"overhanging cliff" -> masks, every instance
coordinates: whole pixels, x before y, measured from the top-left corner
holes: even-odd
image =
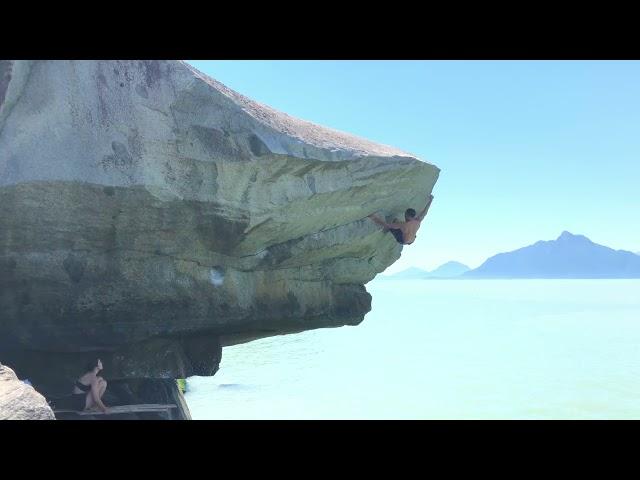
[[[268,336],[317,328],[359,324],[370,309],[371,299],[363,285],[399,258],[401,247],[366,216],[375,211],[400,219],[406,207],[422,208],[437,179],[440,169],[410,154],[291,117],[250,100],[179,61],[0,61],[0,360],[30,376],[52,364],[61,375],[74,376],[85,358],[100,355],[111,378],[167,378],[215,374],[222,346]]]

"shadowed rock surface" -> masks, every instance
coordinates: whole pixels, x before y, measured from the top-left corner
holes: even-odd
[[[55,417],[45,398],[32,387],[20,381],[13,370],[5,365],[0,364],[0,420],[55,420]]]
[[[399,219],[407,207],[422,209],[437,179],[440,169],[410,154],[294,118],[246,98],[179,61],[0,61],[0,358],[14,365],[19,374],[40,381],[77,377],[85,360],[99,356],[105,365],[104,376],[112,379],[171,378],[215,374],[223,346],[268,336],[317,328],[359,324],[370,309],[371,298],[363,285],[399,258],[402,247],[365,216],[373,212]]]

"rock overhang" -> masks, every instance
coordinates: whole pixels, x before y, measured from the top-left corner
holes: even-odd
[[[210,338],[214,360],[220,346],[270,335],[360,323],[370,308],[370,297],[363,285],[399,258],[401,247],[365,217],[376,210],[400,218],[407,206],[421,207],[437,180],[440,169],[405,152],[300,120],[244,97],[182,62],[130,61],[9,62],[0,62],[0,85],[6,85],[0,104],[0,239],[1,329],[17,348],[62,354],[109,355],[123,376],[134,375],[115,360],[125,352],[154,350],[149,359],[173,350],[172,359],[156,375],[186,375],[194,369],[189,350],[194,338]],[[154,372],[139,359],[136,375],[152,376]],[[201,367],[198,372],[212,372],[216,367]]]

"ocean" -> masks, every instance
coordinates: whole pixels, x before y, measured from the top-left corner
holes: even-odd
[[[640,419],[640,280],[390,280],[377,278],[366,286],[373,297],[372,309],[359,326],[314,330],[298,334],[272,337],[224,349],[219,372],[213,377],[189,377],[186,397],[193,419]]]

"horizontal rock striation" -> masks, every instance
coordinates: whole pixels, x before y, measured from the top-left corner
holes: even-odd
[[[85,359],[100,355],[105,365],[105,375],[115,378],[170,378],[213,374],[217,370],[222,346],[268,336],[317,328],[359,324],[371,307],[364,285],[400,257],[401,246],[366,217],[374,211],[400,219],[406,207],[422,208],[437,179],[440,169],[410,154],[294,118],[246,98],[180,61],[0,61],[0,356],[33,376],[50,364],[66,377],[73,378]]]

